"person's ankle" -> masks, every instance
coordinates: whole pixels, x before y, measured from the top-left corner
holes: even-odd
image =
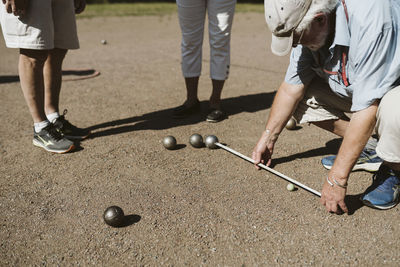
[[[210,110],[219,110],[221,109],[221,105],[219,101],[218,102],[214,102],[210,101],[209,106]]]
[[[196,105],[200,102],[199,101],[196,97],[196,99],[190,99],[189,101],[189,99],[185,101],[184,105],[187,107],[191,107]]]

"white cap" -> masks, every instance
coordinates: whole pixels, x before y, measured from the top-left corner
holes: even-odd
[[[265,18],[268,26],[272,33],[271,49],[274,54],[280,56],[286,55],[291,51],[293,40],[293,32],[300,23],[311,6],[312,0],[265,0]]]

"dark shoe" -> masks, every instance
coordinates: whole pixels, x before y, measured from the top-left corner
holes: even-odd
[[[374,180],[371,186],[367,189],[365,194],[361,197],[361,201],[367,206],[374,208],[381,209],[388,209],[393,207],[399,202],[400,188],[400,178],[399,173],[396,173],[387,166],[382,164],[378,171],[374,176]]]
[[[67,110],[64,110],[63,115],[56,119],[53,124],[58,131],[65,137],[72,140],[82,140],[86,138],[90,135],[90,131],[85,129],[79,128],[73,125],[67,120],[65,118],[66,113],[67,115]]]
[[[206,121],[211,122],[218,122],[224,120],[226,116],[224,112],[225,111],[223,111],[219,109],[213,109],[207,116]]]
[[[36,146],[41,147],[50,152],[59,153],[65,153],[71,151],[75,148],[73,142],[62,136],[62,134],[55,128],[53,124],[50,124],[47,126],[38,133],[37,134],[34,130],[33,143]]]
[[[189,107],[188,107],[184,104],[173,109],[173,110],[172,114],[173,118],[184,118],[196,113],[200,111],[200,103],[198,100],[195,104]]]
[[[352,171],[360,170],[364,170],[370,172],[374,172],[378,171],[379,168],[383,161],[376,153],[376,152],[377,151],[364,148],[359,158],[353,168]],[[321,161],[322,165],[327,169],[331,169],[336,158],[336,156],[326,156],[328,157],[324,157]]]

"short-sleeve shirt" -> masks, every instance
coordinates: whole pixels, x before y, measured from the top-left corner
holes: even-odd
[[[317,75],[325,80],[333,91],[340,96],[351,99],[352,103],[351,111],[358,111],[368,107],[377,100],[382,98],[388,91],[400,84],[400,1],[394,0],[346,0],[347,14],[340,0],[336,9],[335,35],[331,45],[323,47],[316,52],[300,45],[292,49],[289,66],[286,73],[285,81],[290,84],[307,84]]]

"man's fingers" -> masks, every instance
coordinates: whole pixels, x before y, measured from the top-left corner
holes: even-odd
[[[320,203],[325,206],[326,203],[325,196],[323,193],[320,199]]]
[[[252,158],[254,161],[255,167],[256,169],[260,169],[260,167],[256,165],[259,163],[260,163],[261,159],[261,158],[257,152],[253,151],[252,154]]]
[[[343,212],[348,213],[348,209],[344,201],[340,201],[338,205],[339,205]]]
[[[5,5],[5,10],[6,8],[7,13],[12,13],[12,8],[10,3],[8,1]]]

